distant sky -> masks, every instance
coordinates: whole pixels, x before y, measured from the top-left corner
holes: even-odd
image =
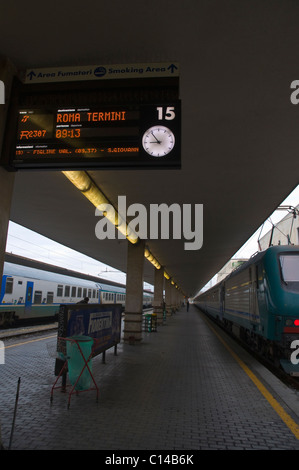
[[[17,254],[24,257],[44,262],[49,264],[92,275],[98,276],[104,279],[119,282],[125,284],[126,280],[126,274],[116,269],[60,244],[20,225],[10,221],[9,226],[6,249],[7,252]]]
[[[6,251],[22,256],[65,268],[92,275],[96,275],[105,279],[120,282],[125,284],[126,280],[126,274],[115,269],[53,241],[17,224],[10,221],[7,242]],[[257,242],[261,229],[259,228],[240,250],[233,255],[233,258],[248,258],[259,249]],[[286,205],[297,206],[299,203],[299,184],[297,187],[281,205]],[[275,211],[270,219],[275,224],[284,217],[288,213],[284,211]],[[268,221],[263,227],[262,236],[271,229],[271,225]],[[149,283],[144,285],[149,288]]]

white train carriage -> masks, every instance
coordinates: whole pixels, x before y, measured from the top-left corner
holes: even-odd
[[[124,310],[125,306],[126,292],[125,287],[117,286],[108,283],[97,282],[92,279],[83,279],[79,277],[71,276],[7,262],[5,262],[4,267],[0,295],[0,327],[13,325],[20,321],[25,321],[39,319],[54,319],[58,313],[60,304],[69,303],[76,303],[88,296],[90,303],[100,303],[104,304],[115,303],[121,304]],[[153,294],[144,292],[143,303],[144,308],[150,307],[152,303]]]
[[[61,303],[75,303],[86,297],[89,297],[89,303],[121,303],[124,307],[125,301],[125,288],[112,286],[93,281],[46,271],[11,263],[5,262],[4,267],[0,295],[0,326],[14,325],[17,321],[36,319],[54,318],[57,314]]]

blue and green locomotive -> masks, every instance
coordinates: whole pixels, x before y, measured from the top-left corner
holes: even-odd
[[[291,375],[299,375],[299,366],[296,351],[299,347],[299,246],[273,246],[255,255],[215,286],[196,297],[193,301],[199,308],[219,322],[227,330],[248,344],[254,349],[280,366]]]

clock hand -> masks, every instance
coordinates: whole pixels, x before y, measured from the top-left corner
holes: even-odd
[[[160,142],[153,133],[153,130],[151,133],[156,140],[156,142],[149,142],[152,143],[157,143],[161,144],[161,140]]]

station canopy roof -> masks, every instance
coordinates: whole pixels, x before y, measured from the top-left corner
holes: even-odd
[[[45,67],[61,67],[81,65],[179,63],[179,92],[182,108],[181,169],[86,170],[93,180],[112,203],[117,205],[118,196],[125,195],[127,206],[136,203],[144,205],[149,213],[151,204],[184,204],[194,208],[196,204],[203,204],[203,247],[198,250],[185,250],[185,239],[146,240],[150,250],[187,295],[194,295],[221,268],[294,188],[298,184],[299,108],[291,103],[291,82],[299,78],[298,60],[298,33],[299,4],[293,1],[253,0],[185,0],[141,2],[137,0],[91,1],[68,0],[43,4],[35,0],[25,2],[17,1],[2,4],[0,18],[0,54],[9,59],[21,71]],[[11,220],[72,248],[126,272],[127,240],[98,240],[95,234],[96,218],[94,207],[60,171],[17,171],[11,213]],[[154,267],[146,261],[144,280],[153,284]]]

